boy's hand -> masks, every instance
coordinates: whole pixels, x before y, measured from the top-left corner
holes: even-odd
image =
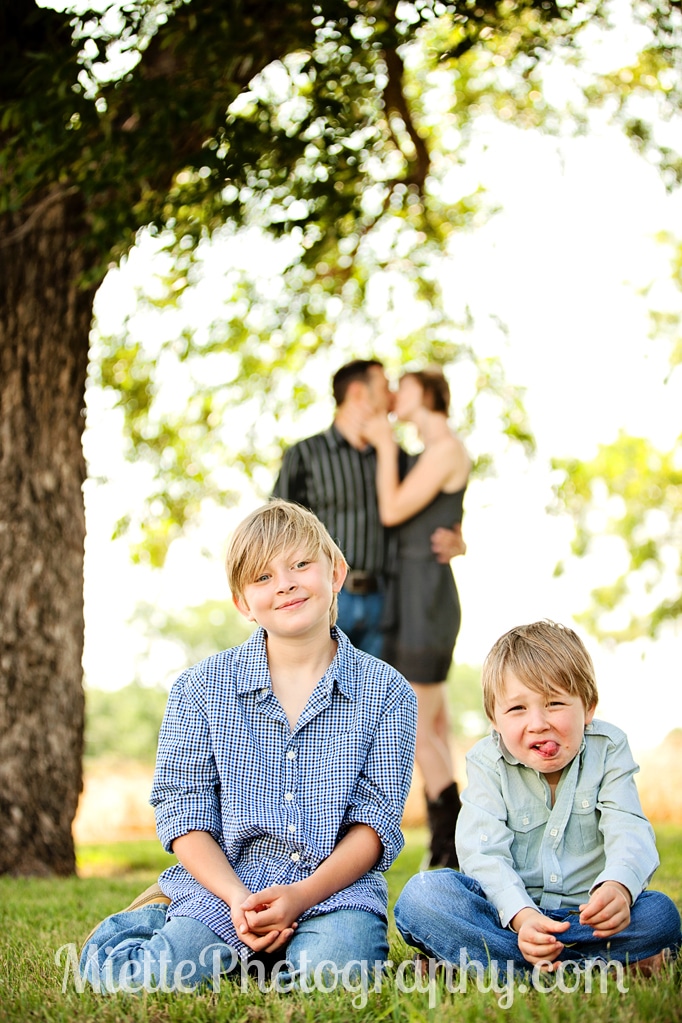
[[[630,922],[630,893],[623,885],[614,881],[606,881],[593,892],[588,902],[579,907],[581,912],[579,919],[582,925],[594,928],[593,933],[595,938],[608,938],[626,928]]]
[[[243,912],[250,932],[261,935],[268,934],[276,930],[282,934],[288,931],[287,940],[291,937],[297,925],[297,918],[309,907],[296,883],[288,885],[274,885],[251,895],[241,904],[240,908]]]
[[[279,930],[273,928],[260,932],[256,932],[251,929],[246,914],[241,906],[235,906],[231,911],[232,920],[240,940],[251,949],[257,952],[273,952],[288,942],[294,932],[294,927]]]
[[[555,932],[563,932],[571,926],[569,921],[558,922],[552,920],[538,911],[528,908],[519,912],[511,921],[511,926],[517,933],[519,949],[526,960],[534,965],[540,963],[546,963],[540,969],[547,971],[554,969],[554,961],[565,947],[555,936]]]
[[[243,903],[253,898],[252,894],[246,886],[240,884],[239,888],[230,893],[230,903],[232,920],[238,936],[243,943],[256,952],[272,952],[279,948],[289,940],[293,933],[293,927],[283,930],[272,927],[266,930],[255,931],[251,928],[243,907]]]

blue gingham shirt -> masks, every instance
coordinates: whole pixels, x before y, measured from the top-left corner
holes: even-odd
[[[467,787],[462,794],[462,808],[456,826],[456,845],[461,869],[479,882],[500,915],[503,927],[524,907],[549,910],[586,903],[591,892],[606,880],[618,881],[629,890],[633,903],[648,883],[659,863],[653,830],[642,810],[634,779],[638,767],[632,757],[625,734],[616,726],[594,719],[586,728],[580,752],[563,770],[552,807],[549,784],[542,774],[523,765],[509,753],[497,732],[477,743],[467,755]]]
[[[175,839],[193,830],[208,831],[219,844],[237,875],[252,893],[274,884],[289,884],[307,877],[327,858],[352,824],[362,823],[374,828],[384,848],[377,866],[350,885],[304,913],[302,919],[342,909],[365,910],[387,918],[387,886],[381,872],[387,870],[402,847],[401,818],[411,779],[416,727],[416,699],[407,681],[388,665],[354,648],[343,632],[334,627],[331,635],[339,642],[336,656],[312,693],[293,731],[272,689],[263,630],[258,628],[244,644],[215,654],[181,674],[172,688],[160,734],[152,798],[160,841],[169,852]],[[198,919],[247,957],[253,953],[236,936],[227,904],[205,889],[179,863],[162,873],[159,884],[172,900],[168,914]]]

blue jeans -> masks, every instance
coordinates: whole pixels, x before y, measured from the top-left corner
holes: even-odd
[[[482,888],[473,878],[449,869],[418,873],[408,881],[395,906],[396,925],[406,942],[432,957],[456,965],[466,961],[482,963],[484,967],[495,960],[500,973],[506,973],[507,963],[511,962],[516,973],[531,971],[532,967],[520,953],[516,933],[501,926],[497,909],[486,899]],[[643,891],[631,908],[631,921],[627,928],[609,939],[594,939],[591,928],[580,924],[570,907],[541,912],[555,921],[571,920],[571,929],[558,935],[560,941],[573,946],[563,950],[558,960],[577,962],[597,958],[624,963],[647,958],[669,947],[675,954],[681,945],[680,915],[674,903],[665,895],[656,891]]]
[[[239,980],[248,963],[240,961],[237,951],[200,921],[186,917],[176,917],[166,920],[166,906],[152,904],[141,909],[114,914],[101,923],[81,952],[80,973],[97,991],[190,990],[205,982],[220,985],[219,977],[227,975]],[[356,910],[341,910],[302,921],[285,947],[272,954],[249,960],[249,964],[261,978],[274,967],[279,967],[281,984],[299,984],[301,977],[329,984],[329,974],[354,982],[362,973],[364,963],[369,974],[379,971],[389,952],[386,923],[373,913]]]
[[[381,658],[384,639],[381,627],[384,608],[384,592],[371,593],[366,595],[349,593],[342,589],[338,595],[338,626],[348,637],[354,646],[376,657]]]

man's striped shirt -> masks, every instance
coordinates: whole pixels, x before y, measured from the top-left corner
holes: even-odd
[[[297,442],[285,452],[279,477],[274,489],[274,496],[301,504],[312,511],[323,523],[344,554],[351,569],[364,571],[380,577],[390,570],[395,554],[395,532],[383,528],[379,518],[376,485],[376,451],[371,445],[362,450],[353,447],[332,424],[329,430]]]

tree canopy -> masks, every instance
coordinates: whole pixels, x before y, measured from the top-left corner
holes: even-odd
[[[592,590],[590,605],[578,618],[598,637],[626,641],[642,637],[657,638],[682,618],[682,433],[676,436],[667,450],[662,450],[649,437],[633,436],[621,429],[612,444],[601,444],[592,460],[553,459],[553,467],[561,472],[561,481],[555,486],[556,510],[567,511],[576,523],[571,552],[579,557],[589,555],[604,537],[617,541],[620,558],[620,572]],[[652,341],[668,344],[670,375],[661,385],[662,392],[682,360],[679,312],[675,309],[651,311]],[[682,244],[666,236],[672,247],[672,281],[678,296],[682,286]],[[605,521],[595,529],[595,514],[599,508]],[[565,564],[560,562],[557,571],[562,572]]]
[[[414,358],[470,367],[470,399],[463,426],[473,423],[477,394],[492,395],[504,432],[529,447],[533,444],[519,391],[506,383],[499,364],[479,357],[463,322],[453,318],[442,261],[457,235],[491,214],[484,195],[459,177],[475,122],[483,117],[548,131],[585,130],[587,103],[605,104],[647,159],[656,160],[672,188],[681,166],[669,140],[652,129],[659,108],[679,110],[680,4],[671,0],[626,4],[641,31],[641,52],[630,67],[599,77],[582,62],[580,40],[607,28],[613,8],[596,0],[159,0],[137,0],[54,10],[30,0],[13,0],[0,8],[0,563],[5,584],[0,597],[0,754],[4,784],[0,799],[0,871],[73,870],[70,826],[80,785],[83,507],[82,411],[94,294],[107,269],[125,256],[143,229],[156,236],[170,257],[165,303],[178,302],[201,270],[206,240],[222,231],[279,239],[281,260],[266,286],[236,266],[225,279],[225,313],[201,334],[187,332],[154,350],[122,337],[96,339],[92,378],[116,390],[125,413],[131,452],[148,459],[160,483],[148,506],[146,555],[156,563],[204,498],[226,496],[216,465],[226,457],[250,472],[273,452],[262,449],[258,416],[315,399],[305,367],[331,349],[340,333],[371,338],[379,305],[399,319],[403,294],[413,295],[421,314],[406,333],[396,332],[396,362]],[[197,365],[220,353],[231,359],[228,379],[197,381],[180,413],[158,406],[158,370],[174,359],[191,381]],[[544,90],[545,74],[558,59],[574,69],[575,94],[567,109],[554,109]],[[236,440],[220,432],[227,408],[241,409],[242,423]]]

